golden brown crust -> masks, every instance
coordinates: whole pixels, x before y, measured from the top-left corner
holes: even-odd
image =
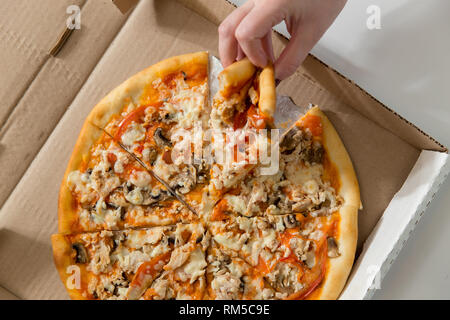
[[[344,206],[339,209],[340,218],[338,236],[336,240],[339,246],[340,257],[329,259],[328,269],[326,275],[321,291],[319,295],[319,299],[324,300],[333,300],[338,298],[344,287],[353,265],[354,261],[358,234],[357,225],[358,208],[353,206]]]
[[[264,115],[270,119],[272,119],[275,112],[276,104],[276,94],[274,73],[274,69],[272,63],[263,69],[259,77],[259,90],[260,94],[259,101],[259,109]]]
[[[320,116],[323,130],[323,145],[327,154],[338,172],[340,180],[339,194],[345,201],[345,205],[348,206],[360,207],[360,197],[359,186],[353,166],[353,165],[344,145],[334,127],[323,112],[316,106],[309,110],[307,114],[311,115]]]
[[[81,295],[79,290],[74,289],[70,289],[66,284],[72,280],[68,278],[72,276],[74,271],[69,268],[71,266],[76,266],[76,264],[72,257],[73,250],[70,242],[66,236],[60,234],[56,234],[51,236],[53,251],[53,255],[54,261],[56,268],[65,287],[71,299],[78,300],[84,300],[88,298]],[[81,277],[81,271],[79,276]]]
[[[227,97],[230,93],[234,93],[240,91],[253,77],[256,71],[256,67],[247,59],[249,58],[245,58],[232,64],[224,69],[218,76],[219,82],[221,87],[220,89],[223,97]]]
[[[323,145],[330,160],[338,172],[340,184],[339,194],[344,200],[344,204],[339,211],[340,216],[337,240],[339,247],[340,256],[329,260],[328,270],[319,297],[321,299],[337,299],[342,291],[352,267],[356,249],[358,233],[357,220],[358,210],[360,206],[360,196],[359,187],[355,172],[350,158],[338,134],[333,126],[324,113],[316,105],[307,114],[320,116],[323,130]]]
[[[142,71],[130,78],[113,90],[96,105],[90,113],[85,121],[75,146],[64,176],[59,195],[58,216],[58,229],[60,233],[78,232],[81,230],[73,230],[78,218],[73,206],[73,199],[72,194],[66,184],[69,173],[79,168],[83,160],[88,157],[90,149],[101,135],[101,131],[91,124],[104,128],[113,115],[120,113],[125,104],[127,99],[131,97],[133,101],[138,101],[143,90],[147,84],[174,72],[187,68],[193,65],[208,65],[208,52],[200,52],[173,57],[162,61]]]
[[[240,95],[245,96],[247,95],[247,91],[250,84],[249,82],[253,77],[256,71],[256,67],[247,58],[245,58],[232,64],[223,70],[218,76],[221,87],[221,95],[226,99],[230,94],[240,92]],[[259,86],[259,109],[264,115],[270,119],[272,118],[275,111],[276,103],[276,93],[275,86],[274,69],[272,64],[270,64],[263,69],[258,76]]]

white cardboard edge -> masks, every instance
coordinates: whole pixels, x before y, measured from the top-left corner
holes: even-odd
[[[370,299],[376,290],[380,287],[381,281],[386,274],[431,201],[450,171],[450,163],[448,154],[440,152],[423,150],[409,175],[400,190],[396,193],[377,224],[363,245],[363,249],[354,266],[347,284],[340,297],[344,300],[353,299]]]

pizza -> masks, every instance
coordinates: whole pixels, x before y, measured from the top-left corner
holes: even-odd
[[[198,270],[203,265],[194,258],[202,256],[205,249],[203,238],[205,231],[202,225],[194,223],[160,227],[114,231],[105,230],[96,232],[64,235],[58,234],[52,236],[52,240],[58,269],[67,269],[70,265],[70,270],[79,272],[79,280],[66,273],[61,274],[71,297],[75,299],[136,299],[145,296],[160,294],[160,290],[170,291],[167,287],[151,289],[150,285],[157,286],[162,272],[182,274],[177,280],[190,283],[196,289],[185,291],[191,286],[179,285],[178,292],[164,293],[183,297],[188,299],[201,298],[205,284],[204,275]],[[193,252],[182,265],[174,257],[185,256],[184,252]]]
[[[133,76],[111,92],[95,106],[87,118],[75,146],[61,185],[58,209],[58,233],[52,236],[54,262],[71,299],[190,299],[334,299],[339,296],[353,264],[357,239],[357,214],[360,207],[359,187],[351,161],[339,136],[326,116],[317,106],[313,107],[280,137],[274,127],[276,99],[273,65],[258,69],[246,58],[224,69],[218,76],[219,87],[215,95],[210,93],[209,55],[206,51],[174,57],[160,62]],[[267,157],[276,156],[276,170],[268,171]]]

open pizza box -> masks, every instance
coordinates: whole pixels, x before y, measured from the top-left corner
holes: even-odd
[[[57,203],[59,187],[74,144],[85,118],[93,106],[112,89],[132,75],[150,65],[170,56],[203,50],[217,56],[217,26],[234,8],[225,0],[134,0],[98,1],[72,0],[30,2],[26,0],[5,0],[0,14],[2,23],[0,62],[0,96],[2,103],[0,110],[0,180],[0,298],[37,299],[68,299],[53,263],[50,235],[57,232]],[[348,282],[342,294],[341,299],[362,299],[369,298],[387,271],[449,171],[447,149],[432,138],[369,95],[356,85],[314,57],[310,55],[296,74],[280,84],[277,94],[290,96],[297,105],[319,104],[336,127],[353,161],[360,184],[363,207],[359,214],[359,236],[357,257]],[[65,21],[80,9],[81,29],[67,30]],[[283,36],[273,33],[274,48],[279,53],[287,41]]]

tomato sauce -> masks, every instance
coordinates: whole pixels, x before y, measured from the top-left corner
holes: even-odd
[[[305,116],[300,120],[300,124],[304,129],[308,128],[314,137],[318,137],[322,135],[323,131],[323,129],[320,117],[315,115],[309,115],[309,114]]]

